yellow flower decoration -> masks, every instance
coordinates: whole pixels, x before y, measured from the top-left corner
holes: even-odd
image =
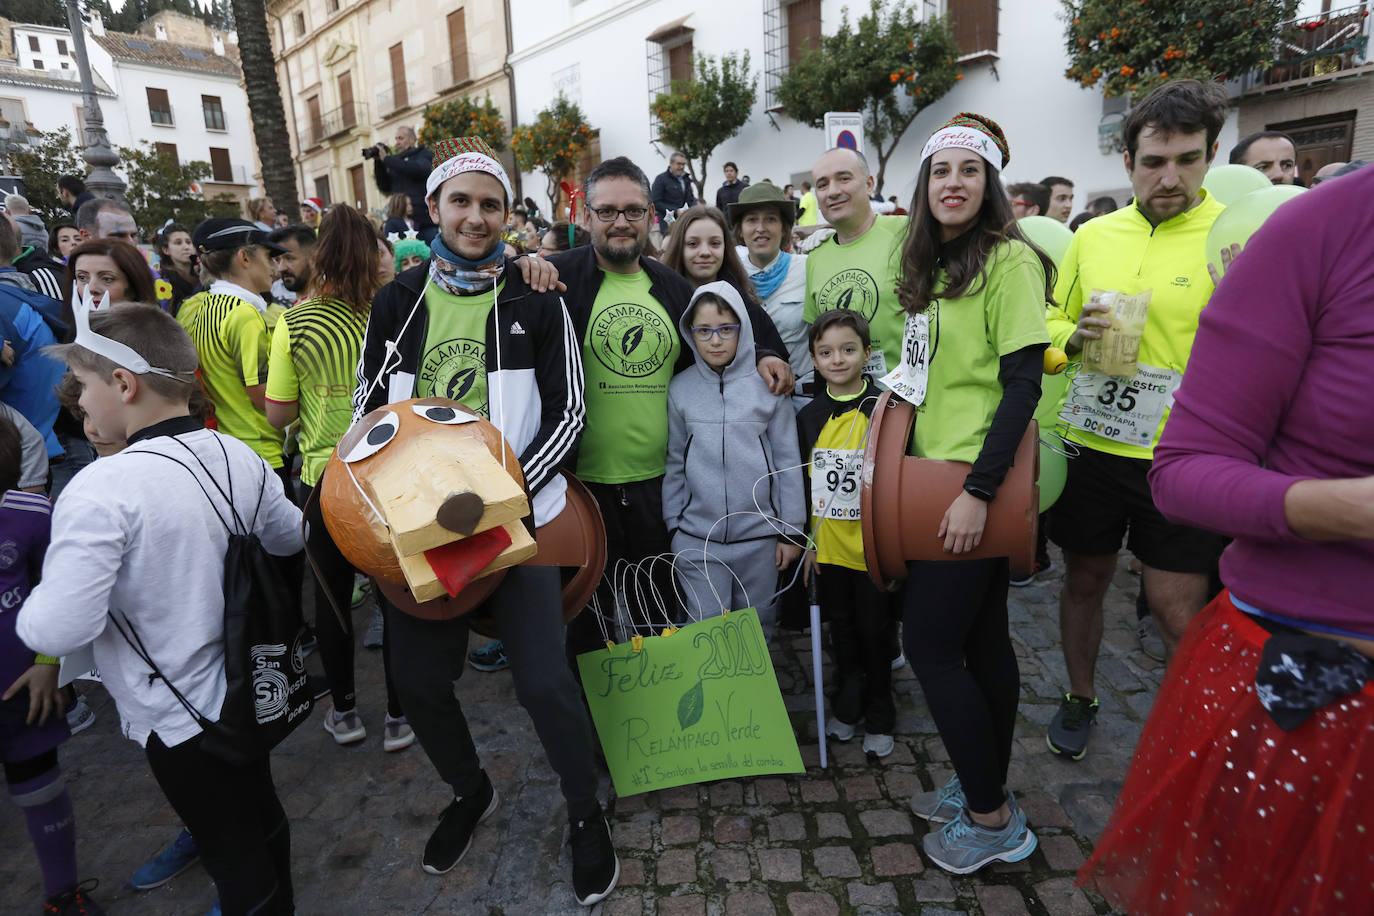
[[[173,296],[173,290],[171,284],[165,279],[159,278],[155,280],[155,294],[159,301],[170,300]]]

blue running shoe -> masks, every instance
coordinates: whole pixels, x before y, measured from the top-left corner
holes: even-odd
[[[499,640],[494,640],[484,647],[469,654],[469,663],[474,669],[485,672],[494,672],[509,668],[509,662],[504,650],[503,643]]]
[[[146,890],[161,886],[194,864],[199,860],[199,853],[194,839],[184,827],[173,842],[152,860],[137,870],[131,878],[131,886],[138,890]]]
[[[1018,862],[1030,856],[1037,846],[1037,838],[1028,828],[1025,815],[1018,807],[1013,807],[1007,824],[1001,830],[984,827],[973,822],[966,808],[960,811],[959,816],[937,831],[930,832],[922,839],[925,853],[941,868],[955,874],[968,874],[994,862]]]

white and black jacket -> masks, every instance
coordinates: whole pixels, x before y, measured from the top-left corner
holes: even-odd
[[[557,516],[564,506],[566,484],[558,469],[575,454],[585,423],[584,383],[580,341],[561,297],[555,293],[536,293],[527,286],[516,264],[508,260],[501,278],[501,291],[487,318],[485,343],[488,393],[492,423],[498,427],[517,454],[533,504],[534,524],[539,527]],[[382,405],[415,397],[416,375],[424,351],[429,317],[424,295],[429,269],[428,263],[404,271],[375,295],[365,336],[353,401],[354,421]],[[475,294],[491,298],[492,291]]]

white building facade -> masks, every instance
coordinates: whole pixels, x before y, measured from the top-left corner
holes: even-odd
[[[766,178],[780,185],[803,178],[825,147],[824,131],[791,120],[772,102],[771,91],[788,65],[789,47],[799,34],[835,33],[847,4],[853,21],[868,5],[837,0],[700,0],[686,17],[683,5],[665,0],[510,0],[517,109],[527,122],[561,92],[581,105],[592,127],[600,129],[600,157],[628,155],[652,177],[665,168],[670,149],[654,143],[648,106],[653,91],[664,89],[692,55],[749,51],[752,69],[761,76],[753,115],[740,132],[711,155],[705,187],[708,201],[723,180],[722,165],[733,160],[754,182]],[[949,14],[961,39],[963,79],[946,96],[916,117],[888,164],[883,193],[909,205],[919,164],[919,152],[927,136],[954,114],[968,109],[991,116],[1005,129],[1012,160],[1003,177],[1009,183],[1062,174],[1076,183],[1075,213],[1101,193],[1128,200],[1130,190],[1121,154],[1107,139],[1099,143],[1099,126],[1114,117],[1098,90],[1085,90],[1063,76],[1068,67],[1058,0],[925,0],[918,5],[924,16]],[[1222,156],[1237,139],[1234,112],[1220,138]],[[542,188],[542,179],[526,174],[527,189]]]
[[[106,129],[113,146],[132,146],[151,140],[161,152],[180,161],[209,161],[213,170],[201,189],[206,196],[226,193],[243,201],[255,193],[255,147],[246,94],[232,41],[192,18],[163,12],[145,22],[137,33],[106,32],[98,16],[93,15],[84,39]],[[16,61],[10,66],[0,65],[0,118],[9,122],[10,137],[19,140],[19,134],[68,128],[79,145],[84,145],[81,90],[68,31],[44,26],[16,24],[10,28]]]

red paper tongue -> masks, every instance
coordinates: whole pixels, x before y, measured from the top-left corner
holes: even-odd
[[[511,535],[502,525],[427,551],[423,554],[435,574],[450,596],[455,597],[481,572],[512,543]]]

